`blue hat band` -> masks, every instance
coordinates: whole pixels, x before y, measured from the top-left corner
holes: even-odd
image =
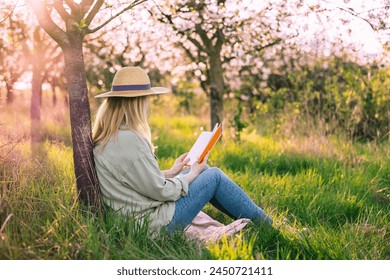
[[[136,84],[134,85],[120,85],[112,86],[112,91],[133,91],[146,90],[150,90],[151,88],[150,84]]]

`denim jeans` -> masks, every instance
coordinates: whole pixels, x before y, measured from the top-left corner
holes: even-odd
[[[218,209],[234,219],[245,218],[251,219],[254,222],[265,222],[272,223],[272,219],[258,206],[254,203],[244,191],[225,174],[219,168],[210,168],[206,167],[204,171],[197,176],[189,186],[188,195],[180,198],[175,202],[175,211],[171,222],[167,225],[167,229],[172,232],[176,230],[182,230],[189,225],[196,216],[208,202]]]

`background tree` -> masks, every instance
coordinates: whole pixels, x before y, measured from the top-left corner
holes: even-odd
[[[31,137],[32,141],[40,141],[40,128],[41,116],[42,94],[42,86],[45,81],[50,82],[53,93],[53,105],[55,105],[56,101],[55,87],[58,79],[58,75],[63,73],[56,64],[63,65],[63,57],[57,44],[52,40],[48,40],[48,36],[43,32],[40,26],[36,26],[33,30],[31,46],[28,51],[28,59],[32,66],[31,70],[32,72],[32,79],[31,83],[32,89],[30,117],[31,115]],[[56,69],[59,73],[55,73]]]
[[[193,68],[200,81],[202,87],[209,97],[210,103],[210,117],[211,125],[223,122],[224,109],[223,105],[224,95],[229,92],[230,85],[227,85],[226,73],[229,72],[231,76],[239,72],[232,69],[243,66],[254,56],[261,57],[261,53],[266,49],[278,44],[282,41],[280,30],[281,19],[286,16],[286,9],[283,9],[283,3],[269,2],[259,4],[257,1],[249,1],[209,0],[207,1],[167,1],[167,4],[151,7],[150,11],[154,18],[167,25],[177,34],[175,45],[183,49]],[[170,36],[169,40],[175,39]]]
[[[100,32],[86,38],[85,46],[85,59],[89,62],[87,66],[87,80],[91,86],[98,91],[102,91],[110,89],[113,76],[120,67],[131,65],[140,66],[147,70],[152,84],[159,84],[164,83],[168,88],[170,85],[170,81],[161,80],[165,76],[174,76],[183,60],[183,54],[180,49],[175,49],[171,42],[165,39],[171,35],[164,25],[157,25],[143,6],[139,6],[131,11],[132,15],[131,17],[116,19],[114,28],[110,28],[110,32]],[[115,40],[115,44],[111,43]]]
[[[13,84],[21,77],[21,82],[25,81],[31,70],[31,105],[30,109],[31,129],[31,140],[34,141],[40,140],[40,131],[42,96],[42,85],[45,80],[52,80],[54,64],[59,63],[60,54],[58,45],[52,40],[47,40],[49,37],[43,33],[32,13],[27,11],[15,1],[15,3],[9,3],[8,14],[5,15],[2,24],[4,29],[2,42],[8,42],[1,47],[2,64],[4,64],[4,76],[7,86],[7,99],[8,105],[14,101],[13,90]]]
[[[144,1],[140,0],[115,4],[106,2],[102,0],[85,0],[76,2],[71,0],[55,0],[46,2],[38,0],[27,0],[33,9],[41,26],[59,45],[64,53],[65,67],[65,74],[67,82],[67,88],[69,96],[73,152],[76,180],[79,194],[82,201],[94,207],[100,207],[98,185],[93,162],[93,148],[91,138],[91,129],[90,108],[88,100],[83,51],[83,45],[84,37],[101,29],[117,17]],[[110,9],[114,12],[110,16],[100,19],[92,28],[92,23],[95,18],[101,9]]]
[[[124,32],[118,32],[118,34],[113,30],[109,33],[101,33],[98,37],[91,38],[86,41],[86,49],[85,54],[86,60],[91,61],[86,67],[86,76],[90,86],[95,88],[95,90],[100,91],[109,90],[115,73],[122,67],[131,65],[146,68],[144,64],[145,60],[145,52],[140,45],[140,36],[129,33],[123,34]],[[111,39],[116,36],[123,36],[124,42],[119,41],[115,44],[110,43]]]
[[[6,29],[7,31],[0,35],[0,79],[6,84],[7,104],[13,103],[14,99],[14,85],[18,80],[28,69],[28,64],[26,60],[28,51],[27,42],[28,38],[27,35],[27,27],[24,21],[19,17],[11,13],[0,23],[0,27]]]

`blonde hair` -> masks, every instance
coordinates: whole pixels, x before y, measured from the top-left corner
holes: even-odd
[[[92,137],[94,146],[99,144],[101,151],[113,136],[116,137],[119,130],[121,128],[130,130],[136,133],[140,136],[146,139],[152,152],[154,152],[154,146],[152,145],[150,128],[147,120],[149,107],[149,96],[140,96],[136,97],[110,97],[105,99],[100,106],[96,114],[96,116],[92,131]]]

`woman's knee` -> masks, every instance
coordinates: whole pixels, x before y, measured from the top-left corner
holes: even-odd
[[[213,187],[218,187],[220,184],[223,172],[218,168],[212,167],[206,167],[202,172],[196,179],[198,182],[202,182],[209,186],[210,187],[215,186]]]
[[[223,183],[226,176],[221,169],[220,169],[216,167],[212,167],[206,170],[206,176],[207,176],[217,183],[217,187],[221,185],[221,183]]]
[[[221,176],[223,173],[219,168],[215,167],[208,167],[202,172],[207,172],[205,173],[209,176],[212,176],[217,178]]]

